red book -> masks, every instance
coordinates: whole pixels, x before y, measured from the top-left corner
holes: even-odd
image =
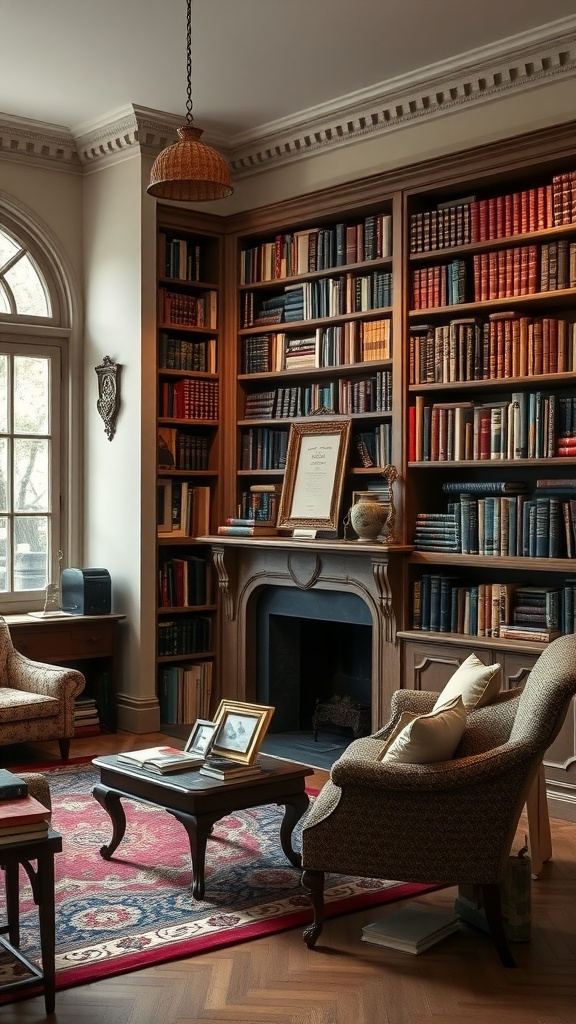
[[[40,822],[50,819],[51,811],[32,796],[11,800],[4,800],[0,802],[0,825],[5,826],[12,824],[21,825]]]

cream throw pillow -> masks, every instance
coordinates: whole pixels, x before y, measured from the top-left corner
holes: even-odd
[[[449,703],[425,715],[419,715],[399,732],[380,757],[383,762],[422,764],[450,760],[458,745],[466,727],[466,711],[461,697],[457,696]]]
[[[491,703],[499,693],[501,685],[501,664],[484,665],[475,654],[471,654],[454,673],[438,697],[433,710],[443,707],[457,696],[461,696],[466,710],[468,712]]]

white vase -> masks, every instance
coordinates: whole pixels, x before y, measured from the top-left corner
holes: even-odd
[[[361,498],[349,509],[350,524],[358,536],[358,542],[366,543],[375,541],[383,533],[389,513],[389,506],[375,500]]]

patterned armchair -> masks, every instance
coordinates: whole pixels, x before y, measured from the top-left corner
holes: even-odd
[[[576,689],[576,635],[559,637],[540,655],[523,688],[502,692],[495,702],[468,714],[466,731],[452,760],[430,764],[385,763],[376,759],[402,711],[430,712],[438,694],[419,691],[397,691],[393,697],[391,722],[374,735],[354,741],[335,764],[304,825],[302,839],[302,880],[314,907],[314,922],[304,931],[304,940],[311,949],[321,932],[324,918],[323,889],[325,872],[416,882],[481,886],[488,924],[503,964],[515,966],[502,925],[500,890],[520,814],[539,772],[544,753],[559,732]]]
[[[65,760],[69,755],[70,739],[74,734],[74,711],[75,697],[84,689],[85,677],[78,671],[29,660],[14,648],[8,626],[0,616],[0,745],[58,739],[61,756]]]

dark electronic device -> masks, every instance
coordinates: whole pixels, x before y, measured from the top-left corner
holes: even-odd
[[[111,580],[109,572],[102,568],[67,568],[62,570],[61,577],[61,605],[62,611],[72,614],[83,615],[106,615],[111,613]]]

